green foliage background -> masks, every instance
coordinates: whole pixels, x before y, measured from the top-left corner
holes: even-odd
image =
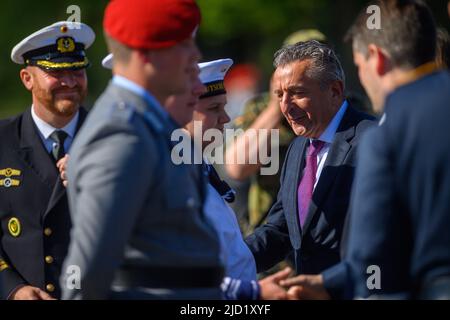
[[[352,60],[350,46],[341,42],[345,32],[357,13],[368,1],[362,0],[198,0],[203,18],[199,33],[198,42],[205,60],[227,57],[233,58],[236,63],[253,62],[262,69],[265,81],[261,84],[261,90],[266,89],[268,79],[272,71],[272,55],[281,45],[284,38],[292,32],[302,28],[317,28],[327,35],[341,57],[348,80],[347,86],[355,91],[362,92]],[[2,0],[0,6],[0,91],[1,95],[0,118],[17,114],[29,106],[31,101],[29,92],[25,90],[17,74],[21,67],[11,62],[10,55],[13,46],[33,32],[45,26],[61,20],[65,20],[70,16],[66,12],[68,6],[75,4],[81,8],[81,20],[91,26],[97,34],[97,39],[87,53],[93,65],[88,70],[90,92],[86,104],[90,107],[105,87],[110,78],[110,72],[101,67],[101,60],[107,53],[102,31],[103,12],[108,0],[52,0],[24,1]],[[449,28],[449,20],[446,8],[448,0],[428,0],[439,25]]]

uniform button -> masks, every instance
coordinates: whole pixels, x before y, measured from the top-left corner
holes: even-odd
[[[49,292],[53,292],[55,289],[54,285],[50,283],[46,285],[46,290]]]
[[[50,236],[52,233],[52,229],[50,228],[46,228],[44,229],[44,233],[46,236]]]
[[[45,261],[47,264],[51,264],[54,260],[52,256],[47,256],[45,257]]]

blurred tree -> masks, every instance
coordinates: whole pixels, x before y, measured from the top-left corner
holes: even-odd
[[[236,63],[252,62],[261,67],[266,81],[272,73],[272,54],[280,47],[285,37],[292,32],[304,28],[316,28],[325,33],[341,57],[347,74],[349,86],[362,93],[352,61],[350,46],[342,43],[342,39],[352,20],[367,1],[363,0],[231,0],[197,0],[202,11],[203,19],[199,32],[199,44],[204,56],[204,60],[228,56],[233,58]],[[53,0],[25,1],[3,0],[0,15],[0,87],[2,98],[0,109],[0,118],[16,114],[28,107],[30,103],[30,95],[24,88],[18,76],[21,67],[11,62],[10,53],[15,44],[36,30],[60,20],[65,20],[70,16],[66,12],[68,6],[75,4],[81,8],[81,21],[91,26],[96,33],[97,38],[92,47],[87,50],[92,66],[88,70],[90,92],[86,105],[90,106],[105,87],[111,75],[109,71],[101,68],[101,60],[107,53],[102,30],[103,11],[108,0]],[[439,24],[448,30],[449,26],[449,19],[447,15],[447,0],[429,0],[428,2],[434,13]],[[267,80],[261,89],[266,89]]]
[[[292,32],[302,28],[313,28],[324,29],[327,23],[323,18],[317,19],[317,17],[326,16],[328,0],[318,0],[314,1],[302,0],[265,1],[259,0],[249,0],[245,1],[235,0],[217,1],[205,0],[197,0],[202,10],[203,19],[199,34],[200,42],[205,58],[212,58],[226,54],[232,57],[238,62],[253,62],[259,65],[264,71],[271,70],[273,52],[279,48],[285,37]]]

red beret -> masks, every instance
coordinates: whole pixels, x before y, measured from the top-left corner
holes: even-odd
[[[200,10],[195,1],[196,0],[111,0],[105,10],[103,25],[107,35],[119,42],[129,47],[136,49],[158,49],[172,46],[190,37],[199,24],[201,17]]]

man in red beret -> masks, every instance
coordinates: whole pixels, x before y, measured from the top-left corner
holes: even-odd
[[[200,11],[194,0],[113,0],[105,9],[104,30],[110,52],[114,55],[113,69],[114,77],[106,90],[96,103],[73,146],[67,170],[69,199],[73,222],[72,239],[65,265],[69,272],[61,279],[63,298],[70,299],[217,299],[221,298],[220,285],[224,273],[219,256],[219,243],[217,235],[202,213],[206,186],[200,167],[186,164],[176,165],[171,159],[172,143],[170,138],[173,130],[185,125],[173,120],[162,104],[169,95],[180,94],[192,89],[190,84],[198,77],[197,63],[200,56],[194,37],[200,21]],[[186,123],[192,119],[192,112],[184,108],[174,112],[186,113],[181,117]]]

